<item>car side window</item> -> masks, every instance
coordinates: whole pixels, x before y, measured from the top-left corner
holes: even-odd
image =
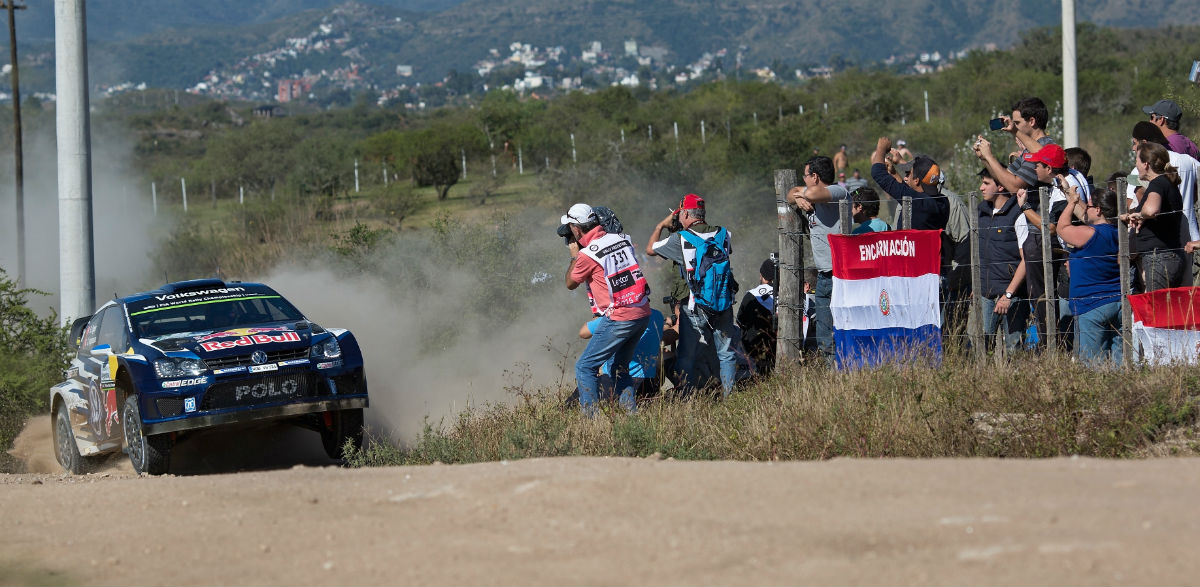
[[[102,318],[96,343],[97,345],[108,344],[113,353],[123,353],[128,347],[124,317],[121,306],[116,305],[108,308],[102,313]]]
[[[88,324],[86,329],[82,337],[82,342],[80,346],[80,353],[87,355],[97,343],[101,320],[104,313],[98,313]]]

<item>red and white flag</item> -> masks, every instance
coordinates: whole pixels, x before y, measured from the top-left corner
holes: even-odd
[[[1162,289],[1144,294],[1130,295],[1129,300],[1133,317],[1132,333],[1135,341],[1141,345],[1143,359],[1150,364],[1164,364],[1176,362],[1195,363],[1200,355],[1200,288],[1192,287]]]

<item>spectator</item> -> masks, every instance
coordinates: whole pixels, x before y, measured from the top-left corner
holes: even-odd
[[[899,158],[898,163],[908,163],[913,162],[914,158],[913,153],[908,149],[906,141],[903,139],[898,139],[896,143],[897,147],[897,154]]]
[[[1168,149],[1174,152],[1188,155],[1200,161],[1200,150],[1197,145],[1179,131],[1179,127],[1182,115],[1182,110],[1176,102],[1167,99],[1163,99],[1150,106],[1143,107],[1143,112],[1150,116],[1150,122],[1158,127],[1168,143]]]
[[[583,283],[593,299],[593,313],[601,315],[601,320],[576,364],[576,374],[581,408],[586,415],[594,415],[597,408],[599,383],[597,374],[600,367],[611,359],[616,367],[614,379],[620,403],[628,412],[636,409],[635,393],[628,367],[639,341],[649,322],[649,288],[638,264],[633,242],[626,235],[606,233],[590,205],[579,203],[572,206],[559,222],[570,228],[572,241],[568,244],[571,258],[566,277],[566,288],[573,290]]]
[[[1121,276],[1118,258],[1118,230],[1115,224],[1117,212],[1117,193],[1105,188],[1094,194],[1092,203],[1084,203],[1076,186],[1069,186],[1067,197],[1067,213],[1060,216],[1057,231],[1060,237],[1071,247],[1069,266],[1072,277],[1070,284],[1070,298],[1071,312],[1076,318],[1076,353],[1082,361],[1089,364],[1118,363],[1121,357]],[[1074,209],[1083,207],[1088,223],[1074,226],[1069,219],[1077,216]]]
[[[976,155],[988,168],[992,176],[1008,191],[1014,193],[1021,189],[1033,189],[1039,186],[1034,164],[1024,159],[1024,155],[1038,151],[1044,146],[1054,142],[1045,132],[1048,111],[1041,99],[1034,97],[1027,97],[1013,104],[1011,117],[1002,117],[1005,121],[1004,131],[1011,133],[1019,149],[1020,157],[1013,161],[1006,167],[996,158],[992,151],[990,142],[981,135],[977,137],[974,147]]]
[[[846,180],[844,187],[850,192],[860,187],[864,187],[868,185],[867,180],[861,176],[860,169],[854,169],[851,177]]]
[[[833,286],[831,253],[828,235],[842,233],[838,203],[849,198],[848,191],[834,183],[835,173],[832,160],[827,157],[817,156],[805,163],[803,174],[804,186],[798,186],[789,191],[788,198],[808,220],[810,241],[814,264],[817,272],[812,301],[813,308],[814,338],[818,352],[828,365],[833,365],[835,356],[832,315],[830,306]]]
[[[879,199],[875,190],[869,187],[861,187],[851,192],[853,220],[860,225],[852,231],[852,234],[863,234],[873,232],[879,232],[891,230],[890,226],[884,221],[878,218],[879,208]]]
[[[737,359],[733,341],[740,338],[736,330],[732,306],[715,311],[697,303],[697,245],[694,240],[715,239],[729,257],[732,253],[731,237],[725,228],[706,224],[705,201],[697,194],[687,194],[676,210],[657,225],[651,235],[652,242],[660,236],[662,229],[668,227],[676,216],[683,229],[647,246],[647,254],[660,256],[682,264],[686,281],[691,285],[687,302],[680,308],[680,329],[676,355],[676,370],[682,374],[684,384],[681,392],[686,395],[701,384],[694,367],[702,339],[713,345],[720,365],[720,381],[726,395],[732,392],[737,370]],[[735,281],[729,285],[731,290],[722,293],[731,297],[737,288]]]
[[[896,169],[907,172],[902,182],[896,180],[894,176],[888,173],[884,160],[890,149],[890,140],[886,137],[880,137],[871,159],[871,176],[880,188],[898,202],[902,202],[904,196],[912,196],[912,229],[921,230],[940,230],[946,227],[949,216],[949,205],[945,198],[939,196],[940,186],[944,179],[937,164],[931,159],[925,156],[917,157],[909,168],[901,164]]]
[[[1090,187],[1093,183],[1089,174],[1092,161],[1090,154],[1084,149],[1079,147],[1073,147],[1065,149],[1068,168],[1079,172],[1087,181],[1085,186]],[[1088,200],[1083,200],[1086,205]],[[1081,198],[1084,194],[1080,194]]]
[[[1181,286],[1184,282],[1186,271],[1183,249],[1187,239],[1187,221],[1182,213],[1183,201],[1177,185],[1179,179],[1175,168],[1170,165],[1167,149],[1158,143],[1147,142],[1138,146],[1136,163],[1141,181],[1148,182],[1138,204],[1120,218],[1135,230],[1133,248],[1138,258],[1136,265],[1146,292]]]
[[[840,177],[844,180],[845,176],[842,172],[847,168],[848,164],[847,147],[843,144],[833,157],[833,163],[836,171],[840,172]]]
[[[978,207],[979,258],[981,283],[980,297],[984,336],[990,337],[1003,325],[1002,333],[1006,350],[1013,351],[1021,347],[1029,311],[1028,301],[1023,299],[1026,265],[1021,249],[1022,240],[1028,237],[1028,229],[1015,197],[1004,190],[985,167],[979,173],[982,182],[979,187],[983,200]]]
[[[1200,178],[1200,162],[1188,155],[1168,150],[1168,163],[1175,168],[1180,180],[1178,187],[1183,200],[1183,212],[1187,222],[1188,240],[1200,240],[1200,231],[1195,213],[1195,197],[1197,190],[1197,178]],[[1140,145],[1146,143],[1157,143],[1169,149],[1166,138],[1162,134],[1158,127],[1146,121],[1140,121],[1134,125],[1132,132],[1132,149],[1135,153]],[[1138,192],[1142,188],[1130,181],[1127,194],[1132,207],[1139,199]],[[1130,174],[1136,178],[1139,172],[1136,166]]]
[[[847,186],[846,176],[844,172],[840,172],[838,176],[838,185],[845,189]]]
[[[664,329],[664,316],[658,309],[651,309],[648,325],[639,338],[634,354],[627,367],[638,399],[644,399],[656,395],[659,389],[658,368]],[[600,368],[600,387],[607,393],[603,395],[612,395],[614,391],[612,378],[614,359],[609,358]],[[585,340],[591,340],[603,317],[596,317],[583,325],[578,335]]]
[[[774,283],[776,275],[776,262],[772,259],[766,259],[760,267],[760,284],[746,293],[741,301],[737,317],[737,322],[742,331],[742,345],[755,366],[756,373],[761,376],[769,374],[773,370],[777,338],[773,319],[775,303]]]
[[[1052,238],[1051,264],[1051,281],[1047,284],[1044,277],[1041,227],[1044,220],[1031,200],[1040,198],[1039,193],[1022,189],[1017,192],[1018,204],[1026,220],[1031,238],[1024,239],[1023,252],[1026,265],[1026,277],[1027,295],[1031,301],[1036,318],[1039,344],[1045,344],[1047,340],[1048,305],[1051,299],[1048,290],[1052,290],[1057,297],[1065,297],[1069,291],[1065,276],[1060,280],[1061,271],[1066,262],[1066,251],[1060,248],[1054,248],[1054,243],[1063,246],[1062,240]],[[1073,175],[1068,167],[1065,150],[1059,145],[1051,143],[1034,152],[1023,155],[1024,162],[1033,164],[1036,184],[1042,186],[1050,186],[1049,198],[1048,229],[1051,235],[1055,235],[1058,218],[1067,206],[1065,192],[1058,186],[1081,181],[1079,175]]]

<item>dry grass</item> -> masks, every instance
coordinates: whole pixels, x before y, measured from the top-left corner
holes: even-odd
[[[1193,454],[1200,368],[1188,366],[1105,371],[1090,370],[1066,358],[1021,356],[999,368],[990,358],[984,367],[960,358],[947,358],[940,368],[889,367],[870,371],[842,372],[806,367],[747,386],[727,400],[663,398],[642,403],[637,414],[628,417],[613,404],[594,420],[581,417],[577,406],[563,405],[569,389],[512,389],[513,401],[468,409],[453,422],[430,425],[409,447],[375,439],[349,461],[356,465],[481,461],[567,455],[661,456],[688,459],[781,460],[844,457],[1046,457],[1076,454],[1103,457],[1134,457],[1163,453],[1163,442],[1170,442],[1169,454]]]

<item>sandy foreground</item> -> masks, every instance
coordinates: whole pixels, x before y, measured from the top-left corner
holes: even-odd
[[[1196,505],[1200,459],[1102,460],[843,460],[775,463],[697,462],[618,458],[559,458],[467,465],[353,469],[306,465],[229,473],[191,469],[199,474],[136,478],[119,458],[99,473],[74,477],[53,473],[0,474],[0,584],[26,583],[128,585],[634,584],[1191,584],[1199,574],[1200,514]],[[259,452],[275,452],[268,441]],[[253,442],[253,433],[235,440]]]

